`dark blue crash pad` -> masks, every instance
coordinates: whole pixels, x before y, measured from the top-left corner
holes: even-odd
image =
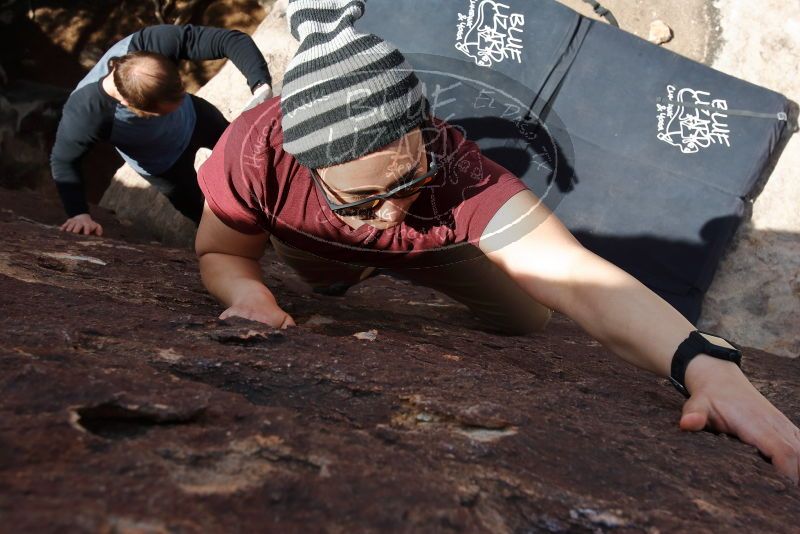
[[[782,95],[713,70],[600,21],[591,20],[552,0],[402,0],[370,0],[356,30],[374,33],[399,47],[416,71],[436,116],[463,127],[468,137],[477,142],[485,154],[513,172],[538,194],[585,246],[634,275],[696,323],[702,303],[721,258],[743,216],[748,195],[765,170],[787,124],[788,101]]]

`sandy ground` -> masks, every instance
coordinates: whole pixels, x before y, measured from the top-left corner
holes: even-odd
[[[719,20],[718,11],[710,0],[602,0],[601,4],[610,10],[619,22],[621,28],[643,38],[647,39],[651,23],[655,20],[663,20],[673,29],[674,38],[663,47],[700,62],[710,64],[719,47]],[[581,0],[557,0],[561,3],[589,17],[597,18],[590,5]]]
[[[800,3],[777,0],[759,0],[757,10],[752,8],[753,3],[742,0],[717,0],[713,3],[719,10],[724,41],[712,64],[714,68],[780,92],[795,102],[800,101],[800,78],[796,75],[800,69]],[[796,179],[796,170],[800,165],[800,137],[794,136],[789,142],[765,188],[754,204],[753,223],[757,229],[800,233],[800,188]]]

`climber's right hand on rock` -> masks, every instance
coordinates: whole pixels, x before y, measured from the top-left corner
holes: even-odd
[[[250,295],[233,304],[218,317],[222,320],[233,317],[238,317],[263,323],[274,328],[286,329],[297,325],[291,316],[280,308],[274,300],[262,295]]]
[[[88,213],[83,213],[70,218],[60,226],[59,230],[78,234],[103,236],[103,229],[101,225],[94,221]]]

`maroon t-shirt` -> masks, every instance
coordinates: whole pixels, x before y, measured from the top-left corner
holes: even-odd
[[[437,134],[432,146],[441,169],[431,184],[425,187],[409,209],[403,223],[385,230],[378,230],[366,224],[355,230],[333,214],[311,176],[309,170],[283,149],[279,97],[275,97],[242,114],[231,123],[198,173],[199,184],[211,209],[226,225],[240,232],[250,234],[266,231],[285,243],[326,258],[368,265],[384,266],[416,264],[426,252],[467,245],[475,249],[486,226],[495,213],[510,197],[527,188],[522,182],[501,166],[483,156],[475,143],[468,141],[456,127],[435,119]]]

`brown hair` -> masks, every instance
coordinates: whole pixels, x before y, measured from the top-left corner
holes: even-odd
[[[108,62],[108,68],[113,71],[113,79],[118,92],[133,108],[150,113],[159,113],[162,104],[172,104],[180,101],[185,96],[185,90],[176,64],[166,57],[160,54],[143,51],[136,51],[120,57],[111,57]]]

